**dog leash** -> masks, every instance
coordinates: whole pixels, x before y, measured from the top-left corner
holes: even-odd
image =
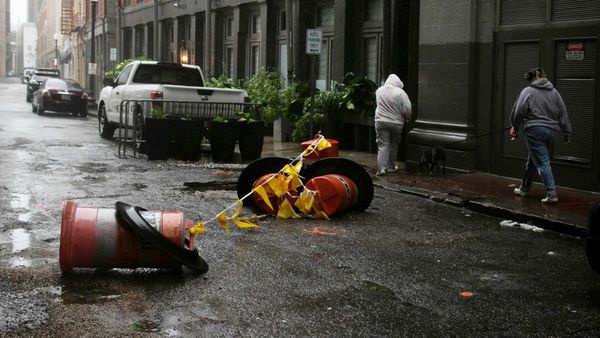
[[[458,143],[465,142],[472,139],[476,139],[482,137],[491,135],[502,132],[507,131],[512,127],[505,127],[505,128],[498,130],[493,131],[485,134],[475,135],[476,136],[466,138],[463,140],[458,141],[447,144],[446,147],[450,145],[456,144]]]

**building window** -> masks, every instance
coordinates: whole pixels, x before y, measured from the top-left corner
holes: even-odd
[[[252,34],[259,34],[261,33],[260,16],[259,14],[253,14],[251,18],[251,30]]]
[[[383,0],[368,0],[370,1],[366,1],[365,16],[365,21],[382,21],[383,19]]]
[[[281,11],[279,17],[279,30],[282,31],[286,31],[287,27],[287,18],[286,11]]]
[[[227,48],[226,46],[225,56],[225,60],[224,75],[229,78],[233,78],[233,48],[232,46],[228,46]]]
[[[368,78],[378,84],[380,80],[379,67],[380,69],[381,44],[381,39],[380,35],[372,35],[363,37],[363,43],[362,64],[363,72]]]
[[[226,37],[231,38],[233,35],[233,17],[231,16],[229,16],[225,18],[225,27]]]
[[[320,27],[329,26],[333,27],[334,23],[334,10],[333,6],[329,5],[330,6],[322,6],[318,8],[317,13],[317,26]]]
[[[250,49],[250,74],[247,75],[251,76],[254,75],[258,70],[260,66],[260,49],[258,45],[252,45]]]
[[[333,37],[323,37],[321,53],[318,57],[317,66],[317,77],[315,86],[320,90],[325,90],[330,87],[331,77],[332,46],[333,42]]]

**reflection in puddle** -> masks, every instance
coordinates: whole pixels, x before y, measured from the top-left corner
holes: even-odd
[[[158,332],[160,328],[160,326],[157,322],[149,320],[141,320],[135,323],[134,324],[134,329],[139,332],[146,333],[151,333]]]
[[[103,302],[122,297],[117,292],[109,288],[100,286],[84,286],[62,286],[62,299],[64,304],[89,304]]]
[[[31,267],[32,263],[30,259],[22,257],[14,257],[10,259],[10,266],[11,268],[22,267]]]
[[[31,197],[31,196],[27,194],[23,194],[13,193],[10,200],[10,204],[11,208],[16,209],[25,209],[29,208]]]
[[[18,221],[23,222],[29,222],[31,219],[31,212],[28,212],[24,214],[19,214],[18,217]]]
[[[20,228],[11,230],[11,234],[10,235],[12,239],[12,253],[17,253],[29,248],[31,244],[31,235],[24,229]]]

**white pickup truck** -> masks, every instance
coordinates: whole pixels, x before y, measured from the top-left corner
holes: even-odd
[[[148,103],[149,99],[155,102],[179,102],[197,106],[204,102],[208,104],[215,103],[242,104],[248,101],[248,96],[245,91],[237,89],[229,89],[206,87],[201,69],[195,65],[187,65],[168,63],[163,63],[155,61],[133,61],[127,65],[115,79],[105,78],[104,83],[105,87],[101,90],[98,105],[98,122],[100,136],[108,139],[112,138],[115,130],[119,125],[121,110],[131,106],[131,102],[138,107],[142,107],[142,102]],[[128,114],[128,121],[123,120],[128,126],[132,125],[133,114]],[[149,112],[143,112],[147,118]]]

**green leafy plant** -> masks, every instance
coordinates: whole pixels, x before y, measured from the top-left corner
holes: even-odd
[[[377,85],[365,76],[354,76],[354,74],[347,74],[343,85],[345,93],[342,98],[342,104],[346,111],[359,113],[362,114],[373,115],[376,107],[376,102],[375,93],[377,89]]]
[[[119,75],[122,70],[130,63],[136,60],[149,60],[144,56],[139,56],[133,59],[127,59],[117,64],[110,70],[104,73],[105,77],[114,79],[115,78]]]
[[[286,100],[280,91],[283,84],[283,80],[280,74],[274,71],[268,71],[264,69],[259,69],[251,78],[244,82],[243,87],[247,92],[252,102],[256,103],[262,106],[262,119],[268,122],[271,122],[283,115],[283,112],[287,109]]]
[[[214,117],[213,116],[212,122],[222,123],[226,123],[229,121],[223,117],[224,116],[218,115]]]
[[[247,112],[239,111],[235,113],[235,114],[238,119],[238,122],[245,122],[249,123],[256,122],[251,112]]]
[[[152,115],[154,118],[161,119],[165,117],[162,104],[153,104],[152,109]]]
[[[212,77],[208,80],[206,84],[208,87],[223,88],[231,88],[238,89],[242,88],[243,82],[241,81],[235,81],[226,77],[226,76],[222,75],[218,77]]]
[[[329,125],[337,125],[341,120],[341,114],[343,110],[343,97],[346,93],[343,84],[334,83],[330,89],[318,92],[313,96],[304,100],[303,113],[294,123],[292,136],[295,141],[300,141],[310,136],[309,134],[313,130],[309,130],[311,126],[328,124]]]

